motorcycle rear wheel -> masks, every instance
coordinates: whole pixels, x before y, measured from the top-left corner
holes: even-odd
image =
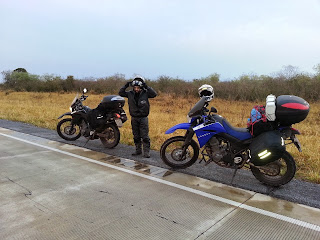
[[[182,147],[184,143],[185,139],[185,137],[181,136],[176,136],[166,140],[162,145],[160,150],[160,154],[161,158],[165,164],[173,168],[177,169],[186,168],[190,166],[195,163],[198,158],[199,154],[199,148],[197,143],[193,140],[191,140],[191,143],[187,146],[186,153],[184,156],[181,155],[183,150]]]
[[[278,187],[287,183],[292,180],[295,174],[296,170],[296,165],[293,157],[287,152],[285,152],[283,156],[276,161],[270,163],[264,166],[261,166],[260,169],[257,167],[251,166],[251,170],[254,176],[261,182],[267,185],[275,187]]]
[[[112,124],[107,124],[105,128],[101,133],[107,136],[108,137],[100,137],[99,136],[100,140],[104,146],[104,147],[108,148],[112,148],[116,147],[119,143],[120,139],[120,133],[119,129],[116,125]]]
[[[62,119],[57,125],[57,132],[60,137],[68,141],[74,141],[81,137],[81,130],[79,126],[71,124],[72,119],[70,118],[64,118],[66,119]]]

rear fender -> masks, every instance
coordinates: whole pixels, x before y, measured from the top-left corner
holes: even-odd
[[[172,127],[165,132],[165,134],[170,134],[174,132],[179,129],[189,130],[188,129],[190,128],[191,124],[189,123],[181,123],[179,124],[178,124]]]
[[[301,134],[300,131],[294,128],[290,127],[280,127],[280,129],[279,127],[280,131],[282,134],[284,138],[285,139],[294,138],[295,135],[299,135]]]
[[[294,135],[299,135],[301,134],[299,130],[296,129],[291,127],[290,130],[291,128],[291,136],[290,138],[291,140],[294,144],[300,153],[301,151],[302,153],[302,148],[300,142],[296,136]]]

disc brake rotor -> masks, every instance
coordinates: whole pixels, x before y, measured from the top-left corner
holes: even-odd
[[[72,135],[76,132],[76,128],[73,127],[72,129],[72,126],[68,126],[64,128],[64,133],[68,135]]]
[[[177,148],[175,149],[171,152],[171,156],[173,160],[178,161],[184,161],[189,154],[189,152],[190,151],[186,150],[186,153],[183,157],[182,154],[183,150],[181,148]]]

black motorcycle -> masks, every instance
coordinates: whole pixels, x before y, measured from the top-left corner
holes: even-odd
[[[77,95],[72,102],[70,108],[71,112],[67,112],[58,117],[58,119],[62,119],[57,125],[57,132],[60,137],[68,141],[74,141],[83,136],[88,140],[100,139],[103,145],[107,148],[113,148],[118,145],[120,138],[120,133],[119,129],[127,119],[126,112],[122,109],[125,103],[125,99],[116,95],[105,96],[97,108],[91,110],[88,106],[84,106],[82,102],[87,99],[86,94],[88,89],[84,89],[80,97]],[[62,118],[66,116],[72,117],[70,118]]]

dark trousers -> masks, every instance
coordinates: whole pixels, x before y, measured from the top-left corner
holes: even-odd
[[[134,139],[134,143],[135,143],[137,149],[141,149],[142,141],[143,143],[144,152],[145,151],[149,151],[150,149],[149,127],[148,122],[148,117],[132,117],[131,119],[132,131]]]

